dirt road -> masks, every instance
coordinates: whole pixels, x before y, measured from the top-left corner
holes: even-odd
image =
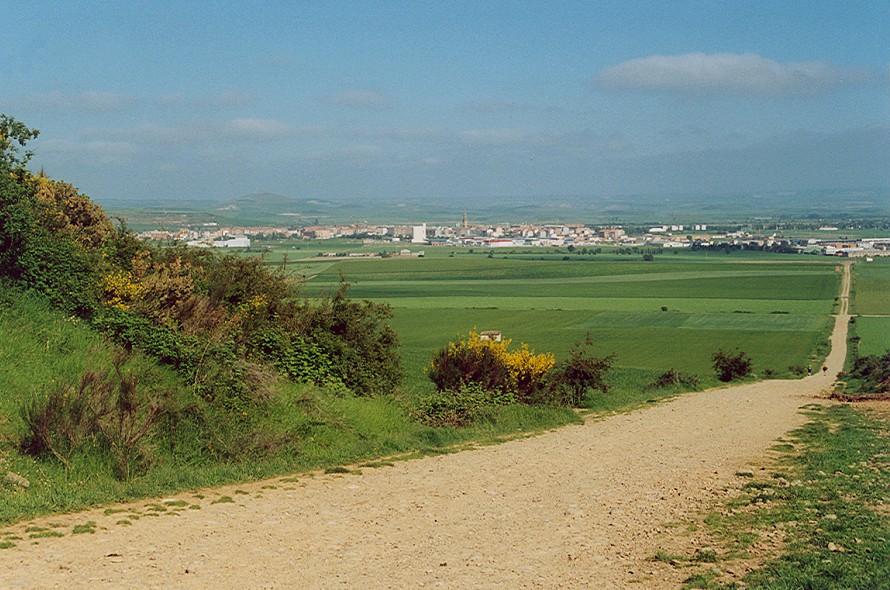
[[[130,525],[116,524],[128,515],[97,511],[44,519],[69,532],[74,525],[96,521],[95,534],[69,534],[30,545],[25,541],[0,553],[0,587],[5,588],[573,588],[676,588],[681,575],[671,567],[646,560],[658,549],[654,537],[664,525],[700,508],[734,480],[736,471],[764,454],[774,440],[805,421],[798,409],[830,385],[844,360],[850,266],[845,266],[844,292],[825,373],[794,381],[772,381],[689,394],[650,408],[499,445],[364,470],[362,474],[300,476],[205,492],[204,499],[186,493],[176,498],[201,509],[167,503],[164,511],[143,501],[129,507],[143,515]],[[235,502],[217,502],[226,495]]]

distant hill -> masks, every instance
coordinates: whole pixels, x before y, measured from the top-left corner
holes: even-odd
[[[223,226],[298,226],[355,222],[409,224],[429,223],[456,224],[461,220],[465,208],[472,223],[512,222],[546,223],[551,222],[606,223],[620,224],[748,222],[767,218],[819,220],[886,219],[890,214],[890,191],[878,188],[854,190],[790,191],[767,193],[675,195],[573,195],[530,197],[501,196],[471,199],[334,201],[322,199],[298,198],[267,192],[257,192],[222,201],[181,200],[140,204],[109,201],[102,202],[110,213],[126,218],[132,229],[178,228],[191,224],[215,222]]]
[[[280,224],[308,218],[325,217],[329,216],[332,210],[342,206],[329,201],[310,199],[300,199],[278,194],[266,192],[258,192],[239,197],[208,208],[214,213],[226,218],[263,220],[274,223]]]

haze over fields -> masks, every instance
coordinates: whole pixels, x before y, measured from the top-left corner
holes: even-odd
[[[584,198],[614,194],[712,194],[853,189],[886,191],[890,184],[890,99],[886,42],[890,4],[879,0],[755,3],[686,1],[670,3],[365,2],[301,3],[277,1],[249,7],[237,2],[57,3],[37,1],[4,6],[4,34],[0,44],[0,110],[42,131],[33,164],[100,200],[223,200],[261,190],[303,199],[374,202],[403,199],[431,203],[477,199]]]

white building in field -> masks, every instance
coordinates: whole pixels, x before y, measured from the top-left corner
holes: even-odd
[[[413,226],[412,239],[412,243],[425,243],[427,240],[427,235],[426,233],[427,229],[425,223],[420,226]]]
[[[246,237],[237,237],[233,238],[212,242],[212,247],[223,248],[227,248],[238,247],[249,248],[251,244],[250,239]]]

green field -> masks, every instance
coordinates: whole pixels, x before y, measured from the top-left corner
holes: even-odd
[[[857,321],[855,330],[860,339],[859,346],[859,355],[878,355],[890,350],[890,317],[859,317]]]
[[[880,258],[871,263],[857,262],[854,266],[854,281],[853,285],[854,293],[852,311],[857,314],[868,315],[890,315],[890,259]]]
[[[871,355],[882,354],[890,349],[890,259],[879,258],[872,262],[857,261],[853,268],[852,312],[857,315],[853,329],[859,340],[857,354],[862,355]]]
[[[717,349],[743,350],[752,357],[757,374],[788,376],[790,367],[815,363],[826,351],[825,341],[840,282],[836,261],[819,257],[765,256],[761,253],[740,253],[730,256],[687,252],[657,256],[655,262],[607,251],[595,256],[571,256],[554,249],[520,249],[497,252],[490,259],[487,251],[425,247],[426,257],[300,259],[295,254],[314,256],[323,251],[347,251],[348,242],[325,249],[316,242],[297,251],[287,247],[274,248],[265,256],[270,264],[282,264],[286,252],[288,273],[302,277],[306,295],[337,288],[341,276],[349,282],[351,296],[389,304],[394,312],[392,323],[401,338],[409,391],[422,392],[431,389],[422,372],[434,352],[469,330],[498,330],[515,343],[524,342],[539,352],[548,351],[565,358],[575,343],[590,334],[596,354],[616,356],[612,379],[627,388],[640,388],[669,367],[699,376],[705,384],[713,383],[711,356]],[[352,245],[352,251],[374,251],[372,246]]]

